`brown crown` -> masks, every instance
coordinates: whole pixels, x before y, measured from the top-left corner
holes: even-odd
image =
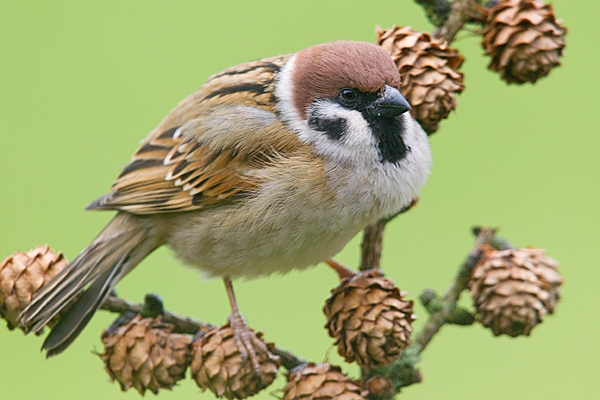
[[[363,92],[378,93],[387,84],[394,87],[400,87],[400,76],[389,54],[380,47],[370,43],[347,41],[336,41],[317,45],[297,53],[293,81],[295,92],[295,106],[302,115],[305,111],[307,106],[318,98],[328,98],[337,96],[340,90],[345,87],[355,88]]]

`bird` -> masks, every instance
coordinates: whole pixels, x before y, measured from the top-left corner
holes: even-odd
[[[42,345],[47,357],[62,353],[78,336],[119,281],[159,246],[168,245],[178,259],[210,278],[223,278],[231,307],[230,319],[240,351],[257,366],[247,324],[237,305],[231,280],[250,279],[307,268],[332,258],[362,229],[413,204],[429,175],[432,161],[427,135],[409,113],[411,106],[399,91],[401,78],[389,54],[375,44],[342,40],[315,45],[293,53],[243,63],[212,75],[201,87],[178,104],[142,142],[112,186],[109,193],[88,204],[87,210],[116,210],[116,215],[87,247],[38,293],[20,315],[20,324],[26,332],[39,332],[54,316],[60,316]]]

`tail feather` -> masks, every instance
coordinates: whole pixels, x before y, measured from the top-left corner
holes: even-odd
[[[95,311],[102,303],[117,283],[117,278],[122,269],[125,259],[125,255],[114,268],[106,270],[103,274],[99,275],[73,306],[68,310],[57,325],[52,329],[42,345],[42,349],[47,350],[47,358],[62,352],[74,341],[91,319]]]
[[[121,251],[125,251],[143,239],[144,232],[123,232],[107,237],[101,233],[99,237],[100,241],[96,240],[77,257],[46,286],[37,294],[29,305],[22,313],[21,323],[26,325],[26,332],[38,332],[57,314],[68,305],[81,291],[85,286],[105,271],[111,269],[117,264]],[[111,224],[105,229],[109,228]]]
[[[161,244],[151,233],[151,227],[143,218],[120,212],[113,219],[88,247],[49,283],[40,290],[21,314],[20,323],[28,332],[38,332],[53,318],[68,306],[72,306],[60,319],[44,343],[43,348],[48,350],[48,356],[60,353],[70,345],[88,323],[95,311],[120,279],[132,269],[144,258]],[[89,287],[80,295],[83,290],[91,281]]]
[[[84,250],[64,269],[58,274],[34,296],[32,300],[29,304],[23,311],[21,315],[21,323],[26,329],[26,333],[33,332],[37,332],[42,329],[45,324],[49,320],[57,313],[52,312],[60,309],[60,304],[56,304],[58,294],[63,293],[62,300],[68,300],[64,293],[69,288],[71,288],[81,282],[89,282],[88,275],[93,272],[92,268],[85,269],[81,267],[82,261],[88,259],[88,255],[93,252],[99,243],[93,242]],[[37,323],[33,324],[29,321],[43,321],[40,327]]]

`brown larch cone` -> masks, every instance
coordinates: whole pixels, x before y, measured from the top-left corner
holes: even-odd
[[[182,334],[172,333],[173,325],[162,322],[160,318],[143,318],[138,314],[131,321],[109,333],[104,333],[102,338],[105,348],[104,354],[100,355],[107,371],[112,381],[117,380],[124,392],[133,386],[142,396],[147,389],[156,394],[161,389],[172,389],[176,382],[184,378],[186,370],[191,360],[191,337]]]
[[[404,294],[388,279],[383,277],[381,270],[374,269],[358,273],[354,277],[342,279],[338,287],[332,290],[331,296],[327,300],[324,307],[324,312],[327,318],[326,327],[331,337],[335,338],[339,354],[349,362],[355,361],[362,367],[366,369],[387,365],[394,361],[410,343],[410,336],[413,330],[411,323],[417,318],[413,315],[413,302],[404,300]]]
[[[476,317],[483,325],[491,329],[495,336],[505,334],[514,337],[521,335],[528,336],[533,328],[542,321],[544,315],[552,313],[560,296],[560,287],[563,281],[561,276],[557,271],[557,262],[546,255],[543,250],[534,248],[512,249],[500,251],[495,250],[488,246],[484,246],[482,258],[473,270],[469,285],[470,291],[476,310]]]
[[[309,363],[295,368],[287,374],[288,382],[284,389],[284,394],[282,400],[323,400],[327,399],[338,400],[361,400],[366,398],[366,391],[364,391],[354,382],[341,372],[341,368],[325,363],[317,364]]]
[[[482,45],[487,53],[491,58],[489,69],[499,72],[502,79],[509,83],[521,84],[527,82],[535,82],[540,78],[548,75],[551,69],[559,65],[565,44],[565,35],[567,31],[556,18],[552,6],[539,0],[500,0],[497,5],[489,10],[482,32],[483,40]]]
[[[193,342],[193,358],[191,366],[192,377],[202,390],[210,389],[217,397],[225,397],[229,399],[243,399],[254,395],[271,384],[275,380],[280,364],[280,358],[272,353],[275,346],[271,343],[265,343],[261,334],[248,330],[255,337],[251,340],[256,344],[255,348],[257,359],[260,369],[260,377],[258,377],[249,358],[245,360],[234,339],[234,332],[229,323],[219,327],[213,328],[198,339]]]
[[[68,264],[62,253],[56,253],[46,245],[37,247],[29,252],[17,252],[3,260],[0,264],[0,316],[6,319],[9,329],[13,329],[18,326],[19,313],[30,303],[33,296],[40,288],[46,284]]]
[[[429,135],[437,131],[441,120],[447,118],[450,112],[456,108],[456,95],[464,91],[463,74],[457,71],[465,59],[457,50],[450,48],[444,40],[431,37],[428,33],[418,32],[407,26],[403,27],[394,26],[390,29],[383,30],[378,27],[376,31],[378,37],[376,43],[389,53],[398,68],[401,78],[401,92],[412,107],[411,114]]]

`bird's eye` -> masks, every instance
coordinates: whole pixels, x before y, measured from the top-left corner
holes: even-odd
[[[357,98],[357,94],[355,90],[349,88],[345,88],[340,91],[340,97],[344,102],[349,103],[355,102]]]

